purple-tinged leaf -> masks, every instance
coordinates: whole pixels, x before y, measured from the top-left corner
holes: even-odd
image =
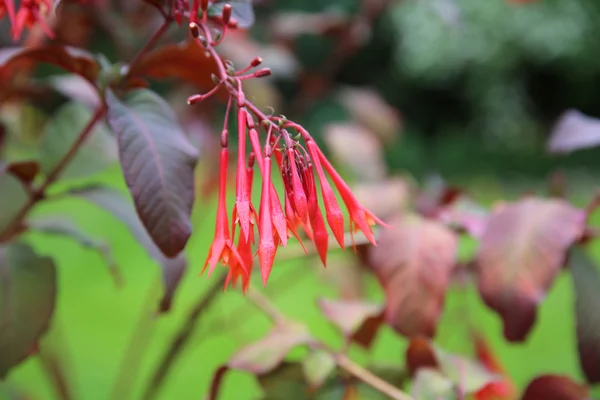
[[[317,350],[312,352],[303,359],[302,364],[303,371],[307,381],[312,388],[320,388],[332,373],[336,367],[336,363],[332,355],[325,351],[321,350]]]
[[[134,237],[147,252],[161,267],[163,274],[163,282],[165,286],[165,293],[161,302],[159,311],[164,312],[170,309],[173,297],[187,266],[187,257],[182,253],[174,258],[166,258],[154,243],[139,219],[131,202],[124,194],[112,188],[98,185],[72,190],[70,194],[84,199],[107,211],[127,226]]]
[[[70,102],[59,108],[45,126],[41,140],[40,161],[43,172],[49,174],[64,157],[78,137],[81,132],[93,116],[93,111],[79,103]],[[76,155],[61,173],[60,179],[71,179],[84,178],[104,170],[118,161],[117,142],[104,122],[100,122],[95,125],[91,134],[79,149]]]
[[[324,315],[329,320],[340,329],[342,333],[348,340],[352,341],[356,340],[364,347],[369,347],[374,339],[383,320],[383,313],[384,309],[381,305],[357,300],[337,301],[325,299],[320,299],[318,303]]]
[[[96,239],[80,229],[68,216],[64,215],[62,216],[40,217],[33,217],[26,220],[26,225],[33,230],[49,235],[64,236],[72,239],[83,247],[93,250],[102,258],[109,270],[116,285],[120,286],[122,283],[122,274],[114,257],[110,248],[106,242]]]
[[[63,75],[51,77],[48,82],[51,87],[64,96],[85,106],[92,110],[94,110],[101,106],[101,101],[97,89],[80,76],[73,74],[66,75]]]
[[[428,220],[416,215],[407,214],[388,222],[393,228],[383,230],[378,242],[378,246],[370,250],[368,264],[378,278],[386,293],[386,301],[385,320],[398,332],[409,337],[420,335],[431,337],[435,335],[437,324],[443,308],[446,292],[456,260],[458,239],[455,233],[439,222]]]
[[[122,103],[112,92],[107,91],[108,117],[109,124],[117,136],[120,161],[127,185],[132,195],[137,212],[151,237],[164,254],[168,257],[174,257],[183,250],[191,234],[190,214],[194,200],[194,170],[198,157],[198,153],[177,122],[174,113],[166,102],[156,94],[146,89],[133,91]]]
[[[229,361],[228,366],[233,369],[243,370],[258,375],[265,374],[271,371],[281,364],[289,352],[294,348],[298,346],[309,342],[311,338],[309,332],[302,326],[290,323],[280,323],[273,328],[266,337],[244,348],[234,355]]]
[[[600,119],[590,117],[575,109],[571,109],[566,111],[562,114],[552,130],[549,140],[547,144],[547,148],[550,153],[568,153],[577,150],[596,147],[600,145]]]
[[[469,359],[449,353],[436,346],[435,345],[434,350],[440,370],[449,378],[454,382],[459,392],[463,394],[469,394],[474,393],[485,387],[491,383],[502,381],[502,376],[491,372],[482,364],[474,360]]]
[[[577,341],[580,365],[589,383],[600,383],[600,273],[594,261],[583,250],[576,248],[571,251],[569,263],[573,279],[575,298],[575,308]]]
[[[523,200],[496,208],[488,220],[476,258],[478,289],[485,303],[492,309],[499,313],[504,322],[504,335],[508,341],[523,341],[535,322],[537,306],[544,297],[564,263],[567,251],[583,233],[585,225],[585,212],[572,206],[563,200],[528,198]]]
[[[477,361],[468,359],[460,356],[449,353],[440,348],[430,341],[421,337],[412,339],[406,352],[406,360],[407,366],[411,375],[418,376],[419,372],[425,370],[436,370],[445,377],[452,383],[456,393],[462,393],[463,395],[475,393],[493,382],[498,382],[502,380],[502,376],[491,372],[482,364]]]
[[[249,28],[254,24],[255,20],[254,8],[253,7],[252,0],[215,0],[209,7],[208,12],[209,16],[220,17],[222,14],[223,7],[227,4],[232,5],[232,20],[237,21],[237,26],[243,29]]]
[[[38,256],[29,245],[21,243],[0,247],[0,379],[4,378],[9,370],[25,359],[49,325],[54,309],[56,294],[56,274],[54,262],[50,258]]]
[[[544,375],[537,377],[531,381],[525,390],[521,400],[592,400],[587,387],[577,383],[567,376],[555,375]]]
[[[22,67],[30,65],[32,61],[52,64],[65,70],[79,75],[94,84],[101,68],[94,57],[89,53],[82,49],[52,44],[38,47],[11,47],[0,49],[0,77],[5,77]]]

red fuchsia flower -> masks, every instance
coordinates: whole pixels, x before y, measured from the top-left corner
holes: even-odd
[[[228,155],[228,150],[226,146],[221,149],[220,164],[219,195],[218,201],[216,227],[215,228],[215,236],[201,274],[206,270],[207,266],[210,266],[208,275],[211,275],[215,267],[219,262],[230,267],[230,272],[233,276],[237,276],[239,271],[247,279],[249,275],[248,269],[237,249],[233,244],[230,237],[227,213],[226,196],[227,177]],[[226,130],[222,136],[226,137]]]
[[[43,13],[47,13],[52,7],[50,0],[22,0],[19,10],[14,14],[14,0],[4,0],[4,7],[7,11],[12,24],[12,28],[13,40],[18,40],[25,29],[30,29],[36,25],[38,25],[49,38],[54,38],[54,34],[46,22]]]
[[[263,182],[260,207],[259,213],[260,221],[259,227],[260,239],[258,252],[263,283],[265,287],[273,265],[277,248],[275,243],[271,216],[272,204],[270,199],[271,189],[270,191],[271,175],[271,153],[270,146],[267,145],[263,162]]]
[[[250,72],[262,63],[261,57],[256,57],[244,68],[236,70],[233,64],[222,60],[214,48],[224,37],[231,20],[231,7],[224,7],[221,21],[211,18],[212,23],[220,23],[221,35],[217,40],[213,39],[213,28],[208,26],[205,13],[195,22],[190,23],[190,31],[198,44],[217,62],[218,75],[215,80],[216,87],[206,93],[191,96],[187,103],[192,104],[212,96],[218,87],[227,90],[229,97],[224,126],[228,123],[231,107],[237,106],[239,146],[236,180],[236,199],[232,217],[233,238],[239,225],[237,248],[233,246],[227,228],[224,193],[225,177],[220,179],[220,195],[215,238],[207,263],[213,265],[220,260],[229,266],[228,282],[236,283],[240,276],[246,286],[252,265],[252,248],[257,249],[263,284],[267,283],[279,246],[285,246],[292,235],[300,241],[297,227],[302,227],[307,237],[314,243],[321,260],[325,265],[329,243],[328,225],[340,246],[344,247],[344,215],[340,209],[333,187],[337,189],[349,212],[351,233],[361,230],[371,243],[376,244],[371,226],[377,223],[384,225],[378,218],[360,204],[349,187],[333,167],[306,130],[282,117],[268,116],[263,113],[246,98],[241,84],[243,80],[269,76],[270,70],[265,68]],[[260,205],[257,216],[253,205],[251,193],[253,161],[246,164],[248,137],[251,149],[249,160],[256,160],[262,176]],[[278,193],[272,180],[272,162],[276,164],[283,182],[284,194]],[[221,157],[221,175],[227,167],[227,157]],[[324,214],[319,199],[319,191],[323,200]],[[226,154],[227,143],[222,142]],[[206,0],[200,0],[201,9]],[[192,8],[197,7],[199,2],[194,2]],[[257,235],[255,239],[255,224]]]
[[[246,134],[248,122],[247,110],[243,107],[238,110],[238,131],[239,135],[238,162],[238,166],[236,178],[236,201],[234,209],[238,219],[241,230],[247,241],[248,240],[250,228],[251,220],[255,213],[250,200],[250,192],[247,179],[246,162]]]
[[[287,230],[288,228],[281,204],[279,196],[272,182],[270,182],[270,196],[272,212],[272,221],[276,231],[277,238],[276,242],[279,241],[284,248],[287,243],[288,235]],[[261,174],[264,174],[263,157],[259,137],[255,128],[250,129],[249,136],[254,153],[255,153]]]
[[[11,26],[14,26],[15,18],[15,9],[14,0],[3,0],[1,1],[0,2],[0,19],[4,18],[5,15],[8,15]]]
[[[331,178],[346,205],[350,215],[350,232],[352,234],[360,230],[375,247],[376,243],[371,227],[377,223],[383,226],[388,226],[368,210],[364,208],[356,198],[347,184],[341,177],[328,160],[320,149],[315,144],[314,149],[318,156],[318,158]]]
[[[344,218],[334,193],[323,171],[319,158],[319,154],[316,143],[311,140],[307,142],[307,147],[310,154],[319,179],[321,184],[321,191],[328,222],[334,236],[341,247],[344,248]]]

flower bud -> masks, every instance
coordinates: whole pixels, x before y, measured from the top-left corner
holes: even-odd
[[[227,25],[230,21],[232,13],[232,7],[230,4],[226,4],[223,8],[222,13],[223,24]]]

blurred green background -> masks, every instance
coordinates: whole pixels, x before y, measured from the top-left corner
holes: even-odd
[[[392,139],[382,146],[387,172],[409,174],[421,182],[436,174],[453,184],[464,186],[476,200],[488,205],[499,199],[514,199],[525,192],[546,193],[548,178],[556,171],[564,171],[571,201],[584,206],[596,190],[600,150],[591,149],[560,157],[547,155],[545,144],[554,122],[565,109],[575,108],[591,116],[600,116],[600,3],[596,0],[542,0],[513,5],[504,0],[401,0],[397,1],[323,0],[256,1],[257,22],[249,39],[259,43],[290,42],[274,35],[278,20],[293,36],[293,63],[302,73],[284,73],[287,65],[274,55],[264,63],[279,62],[270,84],[280,97],[276,109],[306,126],[322,142],[327,124],[347,122],[357,117],[340,99],[338,88],[350,86],[374,89],[387,104],[398,111],[400,123],[392,124]],[[186,250],[191,261],[170,313],[149,318],[161,296],[160,271],[119,221],[87,204],[72,199],[49,205],[47,210],[73,215],[85,230],[109,243],[126,280],[123,288],[116,288],[99,256],[67,239],[31,234],[29,238],[39,251],[56,259],[59,269],[59,296],[54,320],[45,342],[61,354],[76,400],[139,399],[151,374],[192,307],[210,285],[205,276],[198,277],[213,235],[215,199],[203,199],[194,209],[195,232]],[[464,312],[483,329],[511,377],[521,388],[540,373],[564,373],[583,380],[578,365],[574,333],[573,294],[570,276],[560,276],[542,305],[534,331],[525,344],[508,344],[503,340],[500,319],[485,308],[474,290],[452,289],[436,341],[445,349],[470,352]],[[223,292],[204,316],[155,399],[200,399],[206,394],[214,370],[243,345],[261,337],[270,326],[268,320],[253,309],[237,291]],[[341,340],[318,311],[315,301],[318,297],[336,297],[337,292],[316,260],[304,258],[276,264],[266,292],[288,316],[306,322],[314,334],[335,346]],[[327,70],[328,59],[340,46],[341,39],[309,28],[304,31],[283,18],[302,12],[326,16],[326,20],[350,18],[364,22],[357,47],[334,58],[335,69]],[[31,357],[11,373],[7,381],[0,384],[0,397],[8,397],[12,387],[19,387],[36,399],[52,399],[56,396],[36,357]],[[351,355],[359,361],[401,365],[407,342],[385,327],[372,353],[355,350]],[[257,399],[262,392],[252,376],[233,371],[225,380],[222,399]],[[325,90],[307,94],[302,76],[320,77],[330,84]],[[123,178],[116,166],[95,178],[124,188]],[[336,251],[331,264],[352,263],[352,255]],[[368,3],[384,5],[372,19],[365,18]],[[370,294],[376,299],[383,298],[375,280],[369,280]],[[461,245],[462,256],[472,254],[475,245],[465,240]],[[342,166],[351,181],[362,179],[351,174],[358,166]],[[158,84],[155,89],[165,92],[172,86]],[[97,37],[98,46],[106,46],[103,37]]]

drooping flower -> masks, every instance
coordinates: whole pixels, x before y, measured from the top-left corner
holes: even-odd
[[[53,8],[49,0],[23,0],[18,10],[14,16],[14,18],[11,18],[11,13],[14,13],[14,2],[11,0],[5,0],[4,3],[10,19],[11,19],[13,40],[18,41],[25,29],[30,29],[36,25],[38,25],[49,38],[54,38],[54,34],[48,25],[43,15]]]
[[[230,271],[241,271],[237,267],[241,267],[242,274],[247,277],[249,276],[248,267],[233,244],[230,235],[228,221],[226,199],[227,174],[228,160],[228,149],[224,146],[221,151],[220,162],[219,196],[218,201],[216,226],[215,227],[215,236],[204,265],[202,272],[203,273],[209,265],[208,275],[211,275],[215,267],[219,262],[230,267]]]

